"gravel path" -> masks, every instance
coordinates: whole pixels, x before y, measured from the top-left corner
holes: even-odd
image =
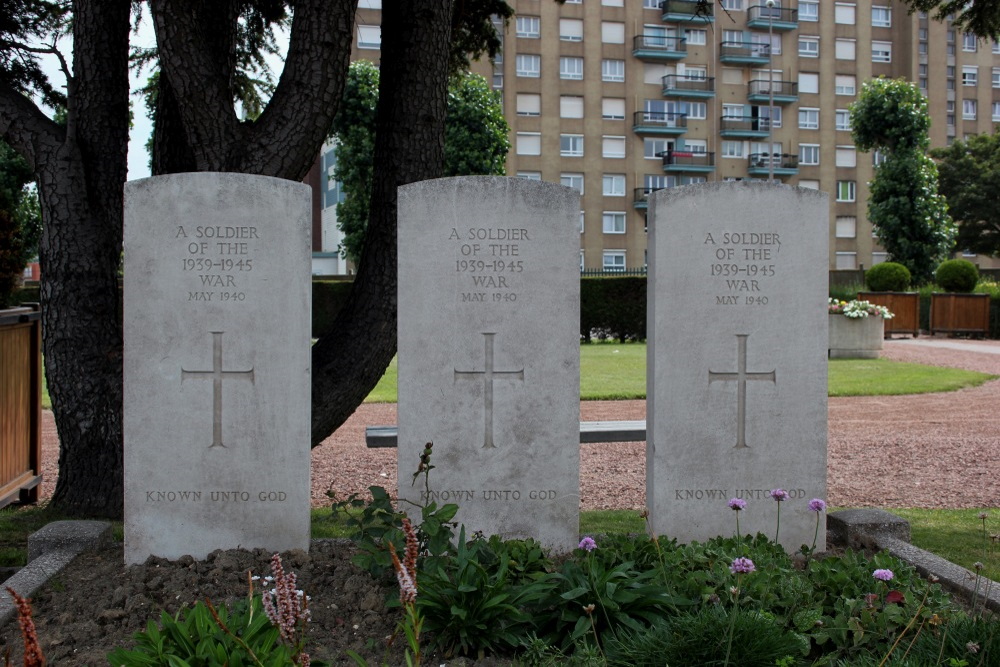
[[[828,502],[838,506],[915,507],[1000,507],[1000,381],[991,381],[980,387],[950,393],[886,397],[830,398],[829,406]],[[329,503],[326,493],[330,489],[341,498],[355,492],[365,495],[369,486],[377,485],[393,490],[397,482],[395,449],[371,450],[364,445],[364,426],[396,423],[396,404],[363,404],[339,430],[312,452],[312,500],[315,507]],[[645,501],[645,443],[581,444],[581,509],[642,509]],[[925,337],[887,341],[882,358],[974,370],[1000,375],[1000,341],[970,341]],[[632,420],[645,418],[645,401],[581,401],[581,420]],[[43,497],[51,496],[57,472],[58,442],[51,413],[43,414]]]

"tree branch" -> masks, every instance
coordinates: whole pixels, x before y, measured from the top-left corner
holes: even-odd
[[[63,129],[48,117],[27,97],[0,79],[0,136],[24,157],[33,171],[37,171],[38,164],[45,159],[44,154],[48,148],[54,148],[62,143],[65,134]]]

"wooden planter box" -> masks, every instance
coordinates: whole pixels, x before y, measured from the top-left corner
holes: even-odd
[[[990,298],[989,294],[957,293],[931,293],[930,328],[931,333],[969,334],[983,336],[989,335]]]
[[[901,334],[909,334],[915,337],[919,336],[920,330],[920,296],[918,292],[859,292],[856,299],[868,301],[873,304],[887,307],[894,317],[884,322],[884,332],[885,338],[890,338],[892,333]]]
[[[880,316],[871,316],[864,318],[849,318],[841,314],[828,314],[829,332],[829,346],[828,355],[830,359],[845,358],[856,358],[875,359],[879,358],[883,345],[885,320]]]
[[[0,508],[14,502],[36,502],[41,475],[41,313],[37,303],[23,307],[0,310]]]

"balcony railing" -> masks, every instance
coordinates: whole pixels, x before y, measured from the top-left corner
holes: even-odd
[[[667,96],[688,97],[710,97],[715,95],[715,78],[695,77],[671,74],[662,77],[663,95]]]
[[[771,29],[777,31],[795,30],[798,26],[797,9],[777,7],[768,7],[763,5],[748,7],[747,20],[747,27],[761,29]]]
[[[678,112],[638,111],[634,113],[633,131],[642,134],[663,134],[676,135],[683,134],[687,128],[687,114]]]
[[[675,60],[683,58],[687,55],[686,39],[681,37],[662,35],[651,35],[643,34],[634,36],[633,43],[633,55],[640,60]]]
[[[715,169],[714,159],[715,152],[700,152],[680,150],[668,150],[661,153],[664,171],[710,171]]]
[[[662,20],[666,22],[687,21],[697,20],[706,22],[714,20],[714,2],[691,0],[665,0],[660,5],[662,12]]]
[[[720,120],[720,133],[724,136],[766,136],[770,129],[770,119],[765,117],[741,116],[729,116],[723,115]]]
[[[763,153],[751,153],[748,157],[748,170],[751,175],[766,174],[770,171],[777,175],[790,175],[798,173],[798,168],[799,156],[794,154],[780,153],[773,153],[769,154],[765,152]]]
[[[767,102],[770,98],[773,91],[773,98],[776,103],[787,103],[796,101],[798,98],[798,83],[794,81],[773,81],[756,79],[749,82],[748,87],[748,100],[752,102]]]
[[[756,42],[742,41],[724,41],[720,43],[720,60],[723,62],[738,63],[761,64],[766,64],[770,57],[771,48],[769,44]]]

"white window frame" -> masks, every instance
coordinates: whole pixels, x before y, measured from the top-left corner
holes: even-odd
[[[518,15],[515,21],[515,33],[518,38],[536,39],[540,37],[540,17],[534,16],[522,16]]]
[[[560,95],[560,118],[584,118],[584,99],[582,96]]]
[[[962,116],[963,120],[976,120],[977,116],[978,107],[976,99],[963,99]]]
[[[836,202],[855,202],[857,194],[856,181],[852,180],[838,180],[836,187]]]
[[[585,182],[585,177],[583,173],[564,172],[560,174],[560,184],[564,186],[574,188],[582,195],[584,194]]]
[[[687,114],[687,118],[691,120],[702,120],[707,119],[707,103],[703,102],[686,102]]]
[[[609,82],[625,82],[625,61],[617,59],[602,59],[602,81]]]
[[[807,144],[799,143],[799,166],[815,166],[820,164],[821,149],[819,144]]]
[[[685,32],[686,44],[689,46],[695,46],[706,45],[707,41],[707,31],[703,29],[686,29]]]
[[[845,25],[856,25],[856,5],[853,3],[835,3],[834,18],[834,23]]]
[[[855,270],[857,267],[857,252],[839,251],[835,253],[835,268],[838,270]]]
[[[856,168],[857,164],[857,154],[855,146],[836,146],[836,160],[835,164],[837,167]]]
[[[819,22],[819,2],[812,0],[801,0],[798,4],[798,18],[799,22]]]
[[[602,138],[602,157],[612,159],[626,158],[627,142],[625,136],[609,135],[604,135]]]
[[[871,9],[871,23],[872,27],[882,27],[887,28],[891,27],[891,7],[885,6],[873,5]]]
[[[835,38],[835,59],[852,61],[856,60],[856,39],[840,38]]]
[[[962,50],[965,52],[976,52],[978,47],[978,38],[973,33],[963,33],[962,44]]]
[[[541,106],[541,97],[539,94],[527,93],[517,93],[516,98],[516,115],[534,117],[540,116]]]
[[[819,82],[820,80],[819,73],[807,72],[799,72],[798,77],[798,86],[800,94],[819,94]]]
[[[835,238],[856,238],[857,232],[857,220],[856,216],[836,216],[835,221]]]
[[[850,116],[850,111],[846,109],[835,109],[835,129],[839,131],[851,131]]]
[[[820,37],[816,36],[810,36],[800,35],[798,39],[798,55],[802,58],[819,58],[819,49]],[[807,48],[802,48],[807,45]]]
[[[991,102],[991,118],[992,122],[1000,122],[1000,102],[996,101]]]
[[[798,111],[798,129],[818,130],[820,123],[820,109],[816,108],[800,107]]]
[[[559,78],[566,80],[582,80],[584,77],[584,61],[582,57],[564,56],[560,56],[560,65]]]
[[[808,179],[800,179],[797,184],[799,187],[807,189],[819,190],[820,186],[820,182],[818,180]]]
[[[992,88],[996,89],[1000,89],[1000,67],[993,67],[991,73],[991,84]]]
[[[357,43],[358,49],[371,50],[379,50],[381,47],[381,25],[358,25],[357,27]]]
[[[542,180],[541,172],[533,171],[520,171],[516,173],[517,178],[523,178],[521,179],[540,181]]]
[[[602,254],[602,269],[606,272],[622,272],[626,270],[626,251],[622,250],[604,250]]]
[[[835,95],[841,95],[856,96],[856,77],[853,75],[835,75]],[[848,80],[851,84],[848,86]]]
[[[892,60],[892,43],[887,41],[876,41],[872,40],[872,62],[885,63],[890,63]]]
[[[731,12],[736,11],[744,11],[744,0],[722,0],[721,4],[723,9]]]
[[[541,56],[534,54],[517,54],[515,62],[516,76],[526,78],[540,78],[540,68]]]
[[[655,153],[661,153],[667,150],[672,143],[667,140],[653,137],[645,137],[643,143],[644,159],[650,159],[661,160],[661,157]],[[654,149],[661,146],[660,150],[652,150],[652,156],[647,148]]]
[[[569,41],[578,42],[583,40],[583,19],[561,18],[559,26],[559,39],[562,41]]]
[[[563,157],[582,157],[584,154],[584,135],[580,134],[560,134],[560,155]]]
[[[720,153],[722,158],[730,158],[741,159],[746,156],[745,145],[745,141],[721,140]]]
[[[602,98],[602,118],[610,120],[624,120],[626,111],[625,98]]]
[[[602,21],[601,26],[601,42],[607,44],[625,44],[625,24],[622,22]]]
[[[962,66],[962,85],[974,87],[978,85],[978,66]]]
[[[602,211],[602,229],[604,234],[626,234],[626,213],[623,211]]]
[[[602,179],[602,190],[603,196],[610,197],[624,197],[626,188],[626,178],[625,174],[603,174]]]
[[[517,132],[515,139],[515,154],[520,155],[541,155],[541,132]]]

